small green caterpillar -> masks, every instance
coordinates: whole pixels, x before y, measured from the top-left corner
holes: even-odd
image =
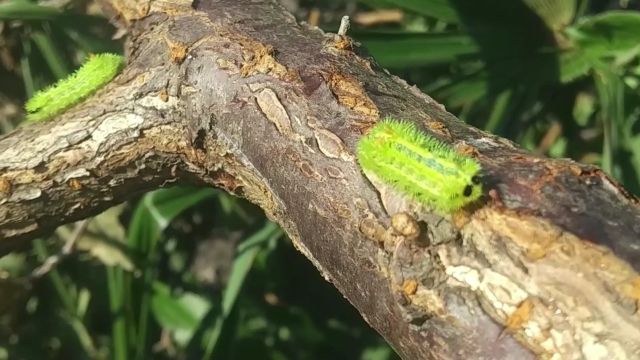
[[[483,194],[479,175],[481,167],[477,161],[459,153],[440,141],[418,130],[413,123],[388,118],[377,124],[358,144],[357,154],[360,165],[368,177],[374,176],[379,180],[421,204],[433,209],[437,212],[443,214],[457,210],[478,199]]]
[[[39,121],[48,119],[58,114],[75,105],[91,95],[108,83],[118,74],[124,63],[124,58],[119,55],[105,53],[91,56],[87,60],[76,72],[65,78],[60,80],[55,84],[37,92],[25,105],[27,113],[27,120],[32,121]]]

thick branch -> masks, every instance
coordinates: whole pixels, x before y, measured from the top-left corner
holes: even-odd
[[[350,42],[300,25],[276,3],[234,0],[202,1],[194,4],[153,1],[151,8],[134,1],[112,1],[115,16],[130,29],[127,70],[94,97],[51,122],[25,127],[0,140],[0,231],[3,247],[11,246],[65,223],[89,216],[138,192],[173,182],[198,182],[222,187],[260,205],[271,218],[280,223],[297,246],[404,358],[531,358],[535,354],[565,358],[631,357],[640,350],[640,316],[634,312],[640,297],[640,210],[635,200],[599,170],[563,160],[549,160],[530,155],[509,142],[465,125],[428,97],[378,67],[371,59],[361,57]],[[479,208],[445,219],[431,216],[418,239],[400,236],[401,229],[389,228],[390,218],[372,186],[363,178],[352,153],[358,138],[382,116],[413,119],[426,130],[476,157],[487,173],[487,198]]]

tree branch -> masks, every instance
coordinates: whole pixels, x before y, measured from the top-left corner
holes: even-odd
[[[640,211],[636,200],[600,170],[565,160],[552,160],[533,156],[507,141],[465,125],[430,98],[380,68],[346,37],[327,36],[317,29],[301,26],[274,1],[227,0],[190,2],[149,2],[114,0],[107,3],[115,20],[128,29],[127,68],[111,84],[87,101],[47,123],[26,126],[0,139],[0,246],[6,251],[62,224],[91,216],[140,192],[175,182],[216,185],[254,202],[283,227],[298,249],[347,297],[369,323],[385,337],[404,358],[531,358],[535,356],[569,358],[630,358],[640,350],[640,317],[635,310],[640,297]],[[410,120],[461,150],[475,155],[487,174],[488,199],[476,209],[447,219],[428,217],[417,240],[400,234],[402,229],[394,229],[376,191],[361,174],[353,153],[357,141],[379,118],[387,115]]]

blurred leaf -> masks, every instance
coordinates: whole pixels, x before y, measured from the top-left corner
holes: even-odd
[[[86,30],[88,27],[92,26],[91,21],[94,18],[88,17],[81,19],[73,19],[74,21],[69,24],[59,24],[62,26],[62,30],[78,47],[80,57],[83,58],[90,54],[100,53],[104,53],[104,52],[121,54],[123,52],[122,47],[120,42],[115,42],[111,39],[106,39]]]
[[[559,63],[560,73],[559,78],[560,82],[566,84],[588,74],[593,65],[593,59],[585,52],[580,49],[574,49],[572,50],[560,52]]]
[[[4,274],[3,273],[14,276],[18,276],[24,274],[26,270],[26,254],[17,252],[13,252],[0,257],[0,274]]]
[[[144,358],[148,351],[147,346],[149,319],[151,311],[151,290],[157,278],[157,244],[164,230],[176,216],[188,208],[207,198],[212,196],[217,192],[212,188],[204,188],[172,187],[174,188],[162,189],[145,194],[136,207],[132,218],[129,224],[127,240],[130,250],[135,252],[141,259],[143,266],[141,279],[133,279],[130,274],[123,273],[118,269],[108,268],[108,277],[110,303],[113,320],[112,329],[115,358],[121,360],[127,359],[129,352],[129,344],[133,345],[136,358]],[[125,307],[133,310],[133,312],[123,313]],[[131,341],[129,337],[135,334],[135,341]],[[173,318],[169,315],[165,320]]]
[[[422,15],[430,16],[443,21],[451,23],[455,23],[458,22],[458,17],[456,11],[451,5],[449,0],[379,0],[375,1],[369,0],[360,0],[364,3],[391,6],[395,6],[407,10],[415,12]]]
[[[153,250],[158,239],[162,231],[169,225],[173,218],[186,209],[207,198],[211,197],[215,194],[215,190],[211,188],[206,188],[200,189],[196,188],[172,187],[172,188],[156,190],[145,195],[140,203],[136,208],[134,215],[129,227],[128,240],[129,244],[132,248],[145,253]]]
[[[129,350],[128,346],[129,334],[135,332],[134,324],[130,314],[125,314],[125,309],[130,295],[125,287],[125,280],[130,280],[122,270],[110,267],[106,269],[110,310],[112,319],[111,327],[112,335],[111,339],[112,343],[112,358],[115,360],[124,360],[128,359]]]
[[[234,261],[228,282],[222,298],[222,305],[221,310],[216,319],[213,327],[206,341],[204,358],[209,359],[212,355],[225,324],[225,321],[231,312],[247,275],[259,251],[266,246],[271,239],[282,235],[282,230],[275,224],[268,221],[263,228],[238,245],[238,253]]]
[[[59,79],[66,77],[70,72],[63,52],[59,50],[59,45],[54,43],[49,35],[41,31],[37,31],[31,34],[32,39],[40,51],[54,76]]]
[[[525,3],[535,11],[544,21],[549,27],[555,30],[561,29],[566,25],[570,24],[576,12],[576,0],[525,0]]]
[[[119,267],[127,271],[134,271],[136,267],[133,260],[128,252],[125,242],[125,230],[118,218],[125,207],[121,205],[110,208],[92,219],[89,223],[86,231],[78,240],[76,246],[80,250],[85,251],[105,265]]]
[[[626,62],[631,57],[637,56],[640,46],[638,39],[638,34],[640,34],[640,13],[628,11],[609,11],[602,14],[589,17],[585,17],[576,25],[566,30],[567,35],[574,41],[577,46],[591,58],[600,58],[609,57]]]
[[[20,57],[20,62],[21,72],[25,89],[26,94],[26,98],[30,98],[37,89],[33,76],[31,62],[31,42],[25,38],[21,38],[22,49],[22,53]]]
[[[465,76],[465,75],[453,78],[450,84],[433,90],[433,91],[439,99],[445,99],[449,107],[455,107],[468,106],[472,105],[487,95],[489,86],[486,72],[480,72]],[[431,91],[427,91],[429,94]]]
[[[367,348],[363,353],[360,360],[387,360],[392,358],[394,354],[393,350],[389,346],[380,345],[379,346],[371,347]]]
[[[636,183],[640,183],[640,135],[635,135],[626,141],[626,145],[631,153],[631,164],[633,165],[628,171],[633,173],[634,178],[635,176]]]
[[[98,233],[105,237],[114,241],[125,242],[126,230],[119,219],[125,207],[124,205],[116,205],[104,211],[100,214],[94,217],[90,222],[87,228],[89,232]]]
[[[577,94],[574,105],[573,110],[573,117],[578,125],[583,127],[587,125],[589,120],[595,111],[595,98],[590,93],[582,92]]]
[[[126,271],[132,272],[137,269],[133,260],[128,253],[127,249],[123,243],[111,240],[107,238],[103,235],[99,236],[95,236],[88,233],[79,239],[77,246],[78,249],[85,251],[105,265],[111,267],[118,267]]]
[[[14,0],[0,4],[0,20],[44,20],[53,19],[62,14],[61,11],[53,7],[41,6],[25,0]]]
[[[62,304],[62,316],[66,322],[73,330],[74,335],[86,353],[80,356],[90,356],[96,353],[95,346],[87,328],[82,319],[84,312],[84,302],[89,301],[87,294],[83,294],[83,288],[78,289],[79,287],[63,275],[58,269],[54,267],[47,273],[47,277],[51,282],[59,299]],[[41,239],[37,239],[33,241],[33,248],[39,261],[44,262],[49,256],[45,242]]]
[[[76,314],[77,314],[79,318],[83,318],[85,315],[87,311],[91,298],[91,292],[86,288],[81,288],[78,294]]]
[[[187,346],[196,332],[203,319],[210,310],[212,305],[209,299],[206,298],[193,293],[185,293],[180,296],[180,301],[192,314],[192,316],[196,318],[198,322],[197,326],[186,329],[176,329],[174,332],[174,336],[176,343],[183,347]]]
[[[497,132],[499,126],[504,122],[503,120],[507,111],[508,105],[514,95],[512,91],[508,90],[505,90],[497,96],[494,103],[492,107],[492,111],[485,126],[485,130],[493,133]]]
[[[640,86],[640,78],[639,78],[635,76],[625,76],[623,80],[626,86],[634,90],[637,90]]]
[[[152,310],[156,319],[161,326],[166,329],[171,330],[185,329],[194,331],[198,324],[201,317],[197,316],[189,306],[181,300],[182,296],[178,297],[172,296],[170,288],[165,284],[156,281],[153,286],[154,289],[151,301]]]
[[[196,188],[175,187],[153,191],[146,194],[137,206],[129,226],[128,241],[129,246],[141,255],[146,256],[141,285],[144,289],[150,289],[156,278],[155,260],[156,256],[156,245],[163,231],[177,215],[188,208],[207,198],[212,196],[216,193],[214,189],[208,188]],[[148,290],[142,292],[138,301],[136,300],[138,320],[138,340],[136,344],[138,357],[144,356],[146,349],[147,328],[149,319],[150,295]]]
[[[418,34],[403,33],[399,34],[367,33],[358,37],[382,66],[393,68],[412,66],[424,66],[459,61],[462,57],[468,59],[472,56],[478,57],[478,48],[474,41],[466,35],[452,34],[440,34],[434,33]]]
[[[551,147],[548,151],[548,155],[551,157],[558,158],[564,157],[567,152],[567,148],[568,142],[566,138],[564,137],[560,137]]]
[[[604,138],[602,154],[602,161],[601,165],[603,170],[615,177],[620,178],[621,174],[618,170],[614,168],[615,158],[620,149],[620,136],[619,127],[624,124],[624,107],[623,84],[619,75],[613,72],[611,68],[604,66],[599,66],[594,76],[599,100],[601,105],[601,109],[599,113],[604,132]]]

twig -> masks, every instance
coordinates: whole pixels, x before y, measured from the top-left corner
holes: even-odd
[[[338,35],[343,36],[345,36],[350,26],[350,21],[349,16],[346,16],[346,15],[342,17],[340,25],[338,32]]]
[[[48,257],[43,264],[38,267],[31,273],[30,278],[32,280],[38,279],[42,277],[52,270],[57,264],[72,253],[76,243],[80,237],[85,231],[87,228],[89,223],[89,219],[85,219],[76,225],[74,231],[67,240],[59,253]]]

